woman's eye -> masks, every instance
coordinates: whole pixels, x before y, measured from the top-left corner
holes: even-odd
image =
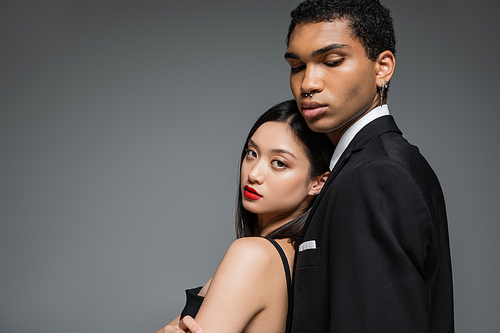
[[[337,66],[343,62],[344,58],[340,58],[342,59],[337,59],[339,60],[325,62],[325,66],[326,65],[330,67],[334,67]]]
[[[275,167],[279,168],[283,168],[287,167],[287,165],[281,161],[277,160],[274,160],[270,163]]]
[[[250,157],[254,158],[258,156],[257,155],[255,151],[248,149],[247,152],[247,156]]]

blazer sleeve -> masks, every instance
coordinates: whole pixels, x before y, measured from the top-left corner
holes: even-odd
[[[431,236],[431,219],[428,206],[416,180],[406,168],[394,161],[386,159],[370,162],[359,167],[352,173],[342,188],[336,202],[330,231],[329,266],[330,288],[330,327],[332,332],[428,332],[430,328],[430,292],[426,281],[425,262],[429,255],[428,246]]]

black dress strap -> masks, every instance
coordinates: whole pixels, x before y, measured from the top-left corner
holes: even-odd
[[[291,277],[291,273],[287,258],[281,246],[273,239],[268,237],[263,237],[268,240],[272,243],[279,253],[282,260],[285,272],[287,285],[288,299],[288,307],[286,325],[286,331],[284,332],[289,332],[290,324],[291,326],[292,312],[292,308],[291,303],[293,299],[293,293]]]

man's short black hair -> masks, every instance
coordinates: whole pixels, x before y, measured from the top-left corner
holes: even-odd
[[[291,20],[287,37],[287,47],[292,32],[296,25],[303,23],[316,23],[332,21],[340,19],[347,20],[355,38],[359,38],[366,51],[367,57],[373,61],[385,50],[389,50],[394,54],[396,53],[395,46],[396,43],[392,17],[389,10],[385,7],[377,0],[306,0],[298,5],[290,14]]]

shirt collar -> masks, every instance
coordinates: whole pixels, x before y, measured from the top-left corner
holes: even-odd
[[[330,162],[330,170],[332,170],[349,144],[358,132],[365,126],[372,121],[382,116],[389,115],[389,110],[387,104],[380,106],[373,109],[367,113],[348,128],[341,138],[336,146]]]

